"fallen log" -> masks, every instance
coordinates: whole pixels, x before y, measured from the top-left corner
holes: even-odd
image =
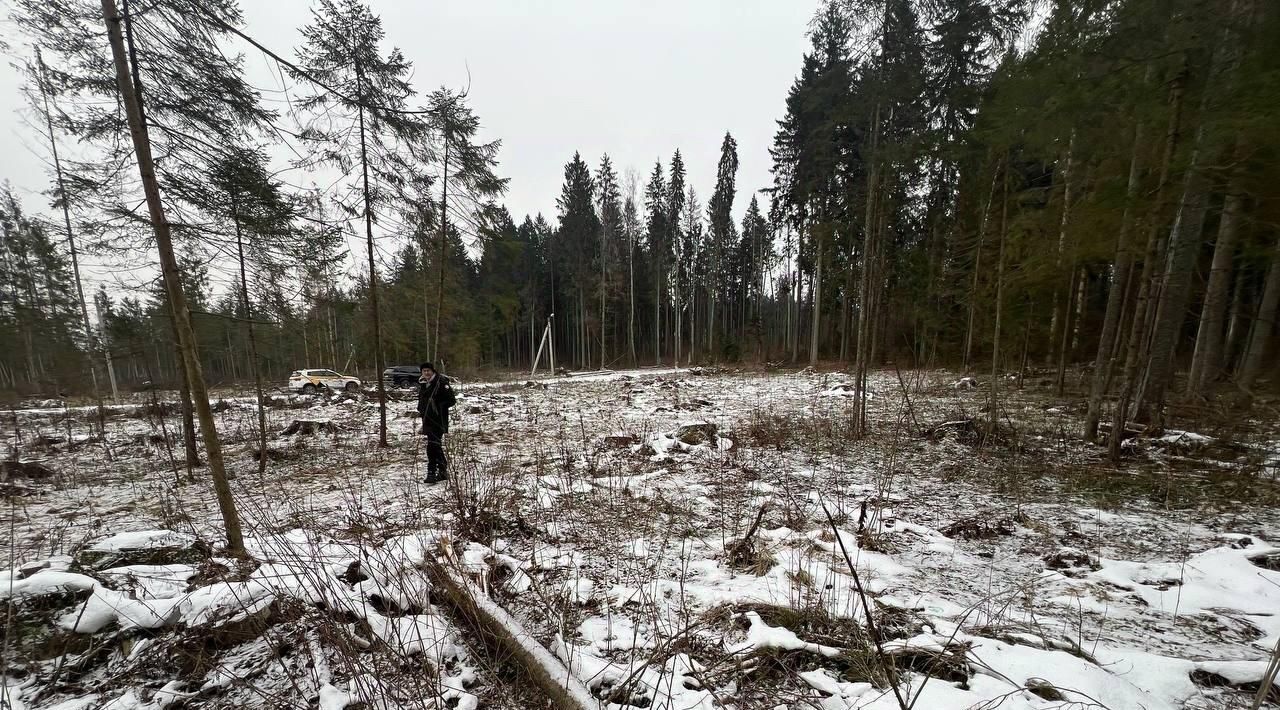
[[[578,678],[572,675],[566,666],[522,627],[511,615],[482,593],[474,584],[446,565],[429,556],[423,563],[433,586],[455,610],[457,618],[470,625],[486,646],[491,646],[519,664],[521,669],[559,710],[598,710],[602,705]]]

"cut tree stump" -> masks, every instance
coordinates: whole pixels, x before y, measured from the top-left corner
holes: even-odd
[[[32,461],[7,460],[0,464],[0,469],[6,479],[18,478],[43,479],[57,477],[57,473],[40,462]]]
[[[285,430],[281,432],[281,436],[306,435],[314,435],[322,433],[336,433],[339,429],[333,422],[325,420],[294,420]]]
[[[760,559],[754,537],[770,504],[767,500],[761,506],[751,525],[741,539],[729,542],[726,546],[725,558],[731,567],[742,568],[748,568],[757,565]]]
[[[674,437],[686,445],[697,445],[705,443],[714,443],[718,437],[718,428],[715,424],[703,422],[684,424],[678,428]]]
[[[606,436],[603,440],[604,445],[611,448],[626,448],[638,443],[638,438],[631,434],[618,433]]]

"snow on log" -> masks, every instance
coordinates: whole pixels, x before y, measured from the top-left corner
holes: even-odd
[[[528,633],[512,616],[482,593],[474,584],[437,560],[428,557],[424,562],[435,589],[443,594],[456,611],[458,618],[470,623],[486,644],[495,645],[516,661],[559,710],[598,710],[602,705],[590,692],[555,656]]]

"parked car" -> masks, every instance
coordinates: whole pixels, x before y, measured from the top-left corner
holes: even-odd
[[[345,390],[349,392],[357,392],[361,387],[361,382],[358,378],[341,374],[329,369],[302,369],[291,373],[288,383],[288,389],[308,394],[314,393],[321,388],[326,388],[334,390]]]
[[[388,367],[382,372],[382,378],[385,385],[398,388],[406,388],[415,386],[417,384],[421,374],[419,367],[415,365],[400,365]]]

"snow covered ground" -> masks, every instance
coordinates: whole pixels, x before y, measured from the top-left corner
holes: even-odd
[[[268,472],[258,475],[253,399],[229,392],[218,416],[251,559],[228,559],[206,471],[188,481],[179,444],[169,449],[180,418],[149,416],[145,405],[120,406],[108,413],[106,448],[96,437],[96,410],[47,404],[16,411],[4,427],[6,443],[57,475],[6,481],[0,597],[7,601],[4,697],[12,708],[321,707],[537,707],[467,622],[442,603],[420,563],[441,556],[469,576],[581,681],[602,704],[614,708],[1195,708],[1248,707],[1280,632],[1280,433],[1275,422],[1244,421],[1128,442],[1125,466],[1110,468],[1103,449],[1079,442],[1080,399],[1056,397],[1034,377],[1021,391],[1007,381],[998,436],[982,442],[988,391],[948,372],[880,372],[870,378],[869,436],[853,438],[853,391],[843,373],[736,373],[642,370],[574,378],[464,386],[447,441],[455,471],[450,484],[428,486],[410,401],[389,403],[389,448],[377,448],[377,406],[363,398],[277,396],[269,412]],[[326,423],[319,435],[279,435],[297,418]]]

